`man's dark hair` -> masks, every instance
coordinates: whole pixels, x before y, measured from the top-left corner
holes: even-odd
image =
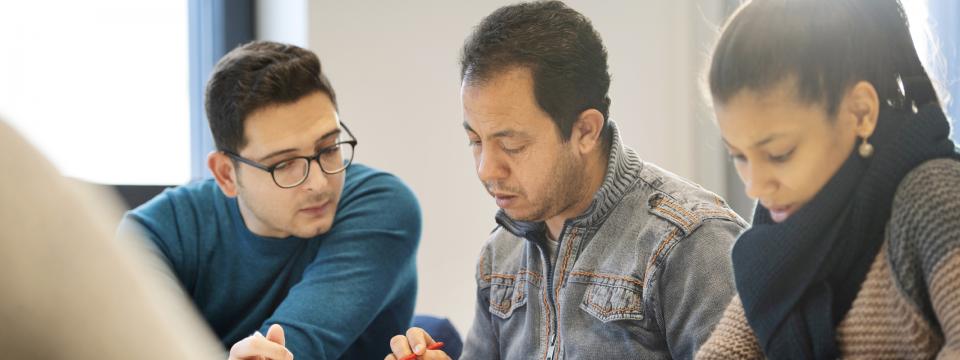
[[[570,138],[573,124],[584,110],[597,109],[605,118],[604,134],[607,138],[609,131],[605,120],[609,118],[610,99],[608,95],[610,80],[607,63],[607,53],[598,34],[586,17],[557,0],[516,4],[500,8],[482,20],[464,45],[461,61],[461,80],[471,85],[480,85],[507,70],[518,67],[530,69],[533,78],[535,98],[538,104],[554,121],[564,142]]]
[[[205,106],[210,128],[218,150],[236,153],[245,145],[244,126],[246,119],[251,113],[266,107],[293,103],[307,95],[319,91],[327,94],[336,108],[336,99],[334,91],[329,81],[323,73],[318,57],[312,52],[297,46],[266,41],[255,41],[240,46],[226,54],[217,64],[207,85],[205,97]]]

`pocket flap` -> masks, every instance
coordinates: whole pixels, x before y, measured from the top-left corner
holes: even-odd
[[[629,276],[582,272],[572,274],[570,281],[575,282],[586,283],[587,285],[580,308],[603,322],[607,322],[619,320],[643,320],[643,311],[642,282],[638,279]]]
[[[525,305],[527,301],[526,291],[527,279],[526,273],[522,272],[518,275],[496,274],[491,274],[490,282],[489,311],[493,314],[503,319],[507,319],[513,314],[516,309]]]

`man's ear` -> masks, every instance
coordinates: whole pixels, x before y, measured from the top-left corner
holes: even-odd
[[[601,145],[602,141],[601,136],[604,126],[604,116],[597,109],[587,109],[580,114],[578,118],[574,123],[571,132],[570,141],[574,143],[579,150],[581,154],[586,154],[591,152]]]
[[[223,152],[219,151],[212,151],[208,156],[207,165],[213,175],[215,180],[223,193],[228,197],[237,197],[238,182],[237,175],[233,160]]]

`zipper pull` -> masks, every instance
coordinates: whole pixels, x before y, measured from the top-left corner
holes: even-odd
[[[548,351],[548,355],[546,359],[548,360],[552,360],[554,355],[555,350],[556,336],[554,335],[551,340],[550,347],[549,345]]]

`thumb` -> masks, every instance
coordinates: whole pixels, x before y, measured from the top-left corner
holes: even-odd
[[[266,337],[269,341],[285,346],[285,338],[283,328],[278,324],[274,324],[269,327]]]

